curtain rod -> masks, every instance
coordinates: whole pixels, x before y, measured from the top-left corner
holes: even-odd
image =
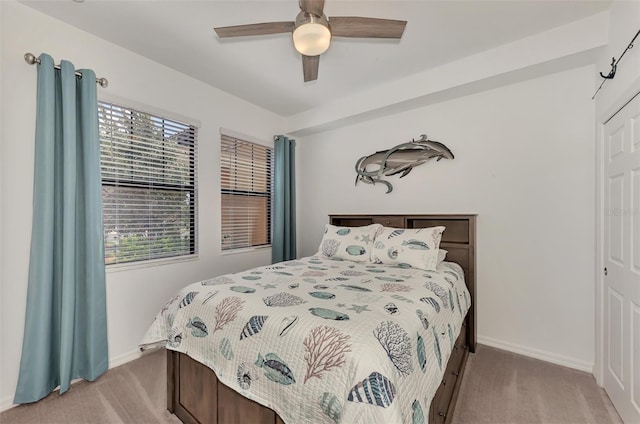
[[[24,56],[25,62],[31,65],[40,64],[41,60],[31,53],[26,53]],[[108,87],[108,79],[104,78],[96,78],[96,83],[100,85],[103,89],[104,88]],[[82,78],[82,73],[77,71],[75,73],[76,77]],[[54,65],[54,69],[60,69],[60,65]]]

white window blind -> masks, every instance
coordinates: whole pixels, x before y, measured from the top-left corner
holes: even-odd
[[[196,254],[197,248],[196,226],[197,172],[197,130],[195,126],[168,119],[148,113],[100,101],[98,105],[99,130],[101,149],[101,163],[105,257],[106,265]]]
[[[226,135],[221,135],[221,200],[222,232],[222,250],[226,250],[271,245],[271,202],[272,184],[273,152],[271,148],[261,145],[237,139]]]

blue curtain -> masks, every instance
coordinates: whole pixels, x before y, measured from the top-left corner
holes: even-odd
[[[61,394],[67,391],[72,379],[79,378],[94,380],[106,371],[108,366],[105,279],[100,169],[100,149],[98,133],[97,100],[95,73],[90,70],[81,70],[83,78],[76,78],[74,66],[70,62],[62,61],[59,70],[55,70],[52,58],[44,53],[38,67],[33,214],[26,314],[19,378],[14,403],[34,402],[46,396],[59,385]]]
[[[275,136],[274,149],[275,154],[274,161],[274,186],[272,223],[273,227],[272,242],[272,259],[273,263],[289,260],[296,258],[296,211],[295,198],[295,140],[291,140],[282,135]]]

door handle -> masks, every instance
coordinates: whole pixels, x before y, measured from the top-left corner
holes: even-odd
[[[604,267],[604,275],[607,276],[608,274],[608,272],[607,267]]]

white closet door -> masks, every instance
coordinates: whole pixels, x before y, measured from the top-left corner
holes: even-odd
[[[604,387],[616,408],[626,424],[640,424],[640,94],[605,124],[603,143],[603,201],[604,271],[604,323],[603,327],[604,357]]]

